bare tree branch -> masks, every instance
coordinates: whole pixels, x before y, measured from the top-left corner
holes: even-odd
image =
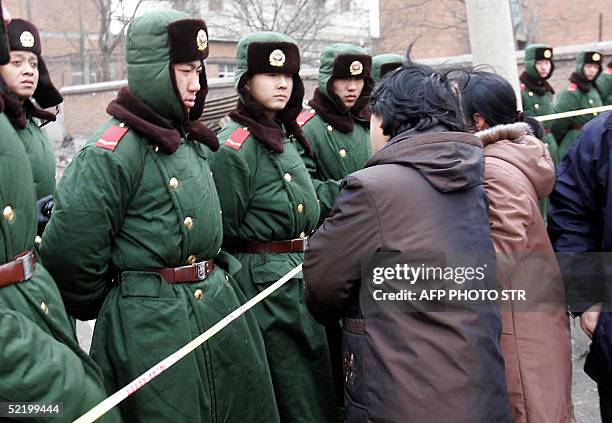
[[[102,70],[100,78],[103,82],[111,79],[111,68],[112,58],[116,49],[124,40],[126,27],[134,17],[143,1],[144,0],[138,0],[134,6],[132,13],[129,15],[124,15],[127,4],[129,0],[91,0],[97,10],[100,21],[98,39],[98,49],[100,53],[98,60],[98,68]],[[111,28],[112,22],[120,22],[118,30],[115,35]]]
[[[302,52],[308,54],[314,41],[318,38],[320,31],[324,29],[329,25],[330,19],[329,15],[326,11],[325,4],[320,0],[297,0],[291,3],[281,0],[238,0],[224,3],[224,10],[217,12],[215,20],[208,23],[211,33],[218,37],[234,39],[235,40],[246,33],[254,31],[271,31],[280,32],[292,36],[298,43]]]

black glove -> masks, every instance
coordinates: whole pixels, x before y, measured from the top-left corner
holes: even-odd
[[[51,217],[54,204],[53,196],[49,195],[38,200],[36,205],[37,209],[38,235],[42,235],[44,229],[49,221]]]

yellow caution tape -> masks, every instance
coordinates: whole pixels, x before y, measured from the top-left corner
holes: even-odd
[[[128,397],[165,371],[177,362],[208,340],[232,322],[271,294],[291,279],[303,269],[301,263],[276,282],[264,290],[228,315],[212,327],[177,351],[158,363],[127,385],[94,407],[82,416],[73,422],[75,423],[92,423]]]
[[[607,106],[603,106],[586,109],[557,113],[553,114],[534,117],[537,120],[541,122],[577,116],[594,113],[600,113],[612,110],[612,104]]]

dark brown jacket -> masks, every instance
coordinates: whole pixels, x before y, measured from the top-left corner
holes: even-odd
[[[464,133],[437,130],[426,133],[408,131],[392,140],[369,160],[365,168],[346,177],[330,216],[310,239],[304,265],[307,305],[317,320],[324,323],[343,317],[361,324],[343,327],[346,421],[353,423],[366,422],[451,423],[510,422],[510,416],[506,392],[503,362],[499,342],[501,326],[499,314],[495,306],[463,312],[401,312],[385,306],[365,307],[359,299],[366,289],[361,277],[361,265],[376,252],[458,252],[493,253],[493,248],[487,216],[487,203],[483,186],[484,164],[482,145],[477,137]]]

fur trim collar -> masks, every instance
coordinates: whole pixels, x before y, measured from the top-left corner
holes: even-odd
[[[555,94],[555,90],[553,88],[546,79],[539,78],[535,78],[523,71],[519,78],[522,83],[531,91],[535,92],[538,96],[542,96],[548,93]]]
[[[29,99],[23,103],[15,96],[4,92],[0,92],[0,95],[3,101],[4,107],[4,112],[14,128],[19,129],[24,129],[31,118],[35,117],[45,122],[57,120],[55,114],[36,107]]]
[[[199,121],[193,121],[186,124],[185,128],[177,128],[171,125],[169,121],[163,118],[140,99],[132,94],[126,86],[119,90],[117,97],[109,103],[106,109],[107,113],[124,122],[130,128],[153,144],[158,145],[163,152],[169,155],[174,153],[178,149],[182,135],[181,129],[186,132],[186,137],[206,145],[213,151],[218,150],[219,146],[218,140],[212,131]]]
[[[337,104],[340,100],[338,99],[335,101],[322,94],[318,88],[316,88],[313,97],[308,103],[323,119],[326,122],[341,132],[345,133],[349,133],[353,131],[353,124],[356,122],[369,130],[369,125],[370,113],[368,108],[359,103],[349,110],[341,111]]]
[[[570,77],[569,80],[570,82],[574,83],[578,86],[579,90],[585,93],[588,93],[592,89],[594,85],[594,81],[589,81],[582,77],[582,76],[575,72],[573,72]]]
[[[523,122],[514,122],[516,123],[499,125],[475,133],[481,140],[484,146],[503,140],[508,140],[517,143],[523,143],[523,137],[527,135],[533,135],[531,128],[527,123]]]
[[[277,153],[281,153],[285,150],[283,143],[287,136],[292,136],[301,144],[308,155],[312,155],[312,148],[296,121],[297,117],[302,109],[302,102],[304,95],[304,87],[300,76],[296,74],[293,78],[293,89],[289,100],[284,109],[278,112],[275,120],[281,123],[285,128],[286,136],[279,124],[267,117],[265,108],[255,101],[245,86],[247,78],[242,79],[238,91],[240,98],[235,108],[229,115],[231,119],[249,128],[258,141]]]

